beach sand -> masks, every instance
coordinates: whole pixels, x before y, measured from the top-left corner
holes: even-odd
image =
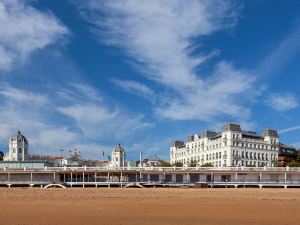
[[[231,225],[238,224],[242,225],[273,224],[300,224],[300,189],[190,189],[186,188],[172,189],[153,188],[149,189],[133,189],[101,188],[97,189],[91,188],[58,189],[0,188],[1,214],[0,224],[7,225],[15,224],[20,225],[85,225],[89,224],[138,225],[146,224],[161,225],[169,224],[176,225],[194,224],[213,225]]]

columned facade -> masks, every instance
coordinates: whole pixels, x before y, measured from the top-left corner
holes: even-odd
[[[255,132],[241,130],[240,124],[225,124],[223,129],[221,132],[205,131],[198,135],[198,134],[189,137],[186,143],[179,141],[174,141],[170,149],[170,155],[171,163],[180,162],[186,165],[190,165],[191,163],[195,163],[200,166],[204,164],[209,163],[216,167],[237,167],[241,166],[252,167],[264,167],[262,166],[272,167],[276,165],[279,147],[279,137],[277,131],[274,129],[264,129],[261,135],[259,135]]]

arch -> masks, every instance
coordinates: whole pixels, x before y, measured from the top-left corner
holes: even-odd
[[[65,188],[67,187],[62,184],[58,184],[54,183],[55,184],[49,184],[44,187],[45,188],[57,187],[61,188]]]

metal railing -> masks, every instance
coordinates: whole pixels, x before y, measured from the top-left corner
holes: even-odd
[[[239,172],[256,171],[258,172],[263,171],[282,172],[287,171],[296,172],[300,171],[300,167],[198,167],[200,166],[192,167],[188,167],[184,166],[182,167],[114,167],[58,167],[52,167],[30,168],[25,167],[23,168],[1,168],[0,173],[3,171],[16,172],[20,172],[24,171],[29,172],[48,172],[81,171],[93,172],[102,171],[138,171],[136,172],[145,171],[155,171],[160,172],[177,171],[181,172],[184,171],[188,172],[189,171],[204,171],[202,172],[209,171],[222,171],[227,172],[225,171]]]

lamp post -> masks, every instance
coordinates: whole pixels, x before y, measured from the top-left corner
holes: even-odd
[[[64,150],[62,149],[58,150],[61,152],[61,167],[62,165],[62,155]]]

